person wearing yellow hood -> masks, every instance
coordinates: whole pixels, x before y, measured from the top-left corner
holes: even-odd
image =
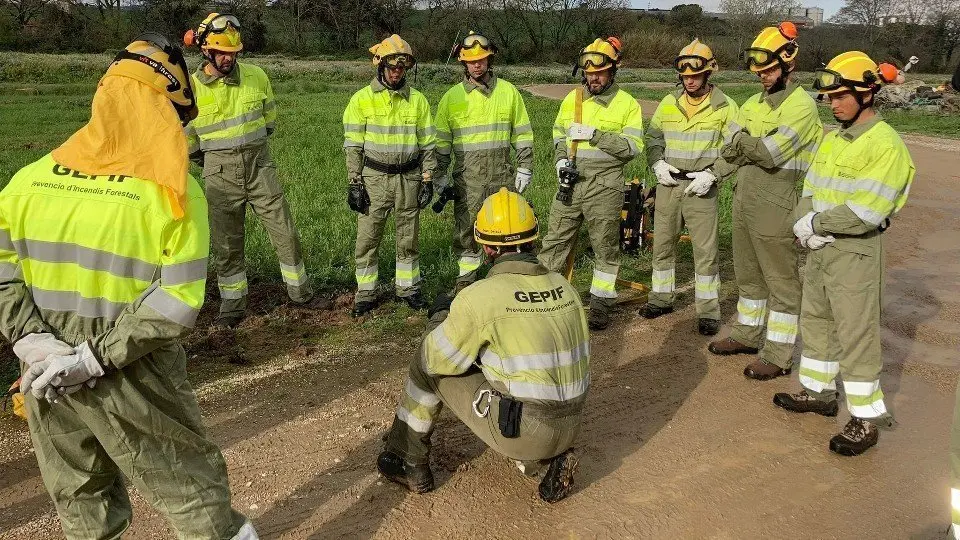
[[[197,114],[189,74],[179,48],[157,33],[144,34],[118,54],[100,82],[93,99],[91,120],[60,147],[17,172],[0,194],[0,330],[20,360],[29,427],[43,481],[55,505],[66,538],[119,538],[131,523],[132,513],[124,477],[159,511],[165,515],[181,538],[258,538],[252,524],[232,508],[225,461],[218,447],[206,438],[196,397],[187,379],[184,350],[179,341],[193,326],[204,299],[209,243],[207,204],[198,182],[188,174],[187,142],[182,127]]]
[[[250,206],[265,228],[279,260],[281,274],[291,301],[301,304],[311,302],[314,294],[303,260],[299,236],[268,145],[268,138],[273,133],[277,114],[272,87],[264,71],[257,66],[236,61],[237,54],[243,49],[238,18],[228,14],[210,13],[196,30],[189,30],[184,37],[185,44],[200,46],[204,60],[193,76],[199,115],[187,128],[192,158],[202,165],[206,194],[209,201],[213,257],[221,300],[220,314],[214,323],[215,327],[232,328],[242,321],[247,303],[248,287],[244,254],[246,206]]]

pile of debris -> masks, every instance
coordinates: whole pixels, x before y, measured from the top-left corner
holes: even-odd
[[[877,104],[883,108],[892,108],[923,111],[937,113],[960,113],[960,93],[955,92],[948,83],[937,86],[931,86],[919,80],[911,80],[899,85],[884,86],[878,93],[876,97]]]

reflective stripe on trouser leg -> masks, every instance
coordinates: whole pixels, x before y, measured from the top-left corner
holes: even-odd
[[[718,258],[718,211],[717,194],[720,190],[714,187],[703,197],[685,195],[681,197],[683,219],[689,230],[693,252],[695,279],[695,306],[699,318],[717,320],[721,319],[719,296],[720,284]]]
[[[719,274],[703,276],[704,275],[695,274],[695,296],[697,300],[718,300],[719,296],[720,278]]]
[[[675,288],[675,268],[670,268],[666,269],[655,269],[652,273],[652,285],[651,290],[656,293],[659,293],[673,295]]]
[[[767,340],[773,342],[792,345],[795,343],[798,331],[799,321],[799,316],[797,315],[770,310],[767,322]]]
[[[840,370],[840,366],[839,362],[833,361],[824,361],[811,358],[805,355],[801,355],[799,380],[802,386],[809,391],[812,395],[819,396],[828,393],[832,393],[836,391],[836,384],[835,380]]]
[[[468,276],[473,275],[473,279],[468,281],[474,281],[476,277],[476,273],[482,264],[482,259],[480,255],[475,253],[463,253],[458,260],[458,266],[459,270],[458,277],[458,281],[459,281]]]
[[[294,302],[305,302],[310,300],[313,295],[313,290],[303,262],[296,265],[287,265],[280,262],[281,275],[287,287],[288,294]]]
[[[218,277],[218,288],[222,299],[234,300],[242,298],[248,294],[248,284],[245,272],[240,273],[228,276]]]
[[[753,327],[759,327],[763,325],[766,315],[766,310],[767,300],[763,299],[757,300],[746,298],[741,296],[738,301],[737,308],[738,313],[737,322],[743,325]]]
[[[376,294],[378,274],[377,270],[379,258],[378,254],[388,216],[394,206],[394,195],[392,191],[397,181],[384,176],[364,176],[364,181],[371,201],[368,214],[357,214],[357,234],[355,246],[355,264],[358,289],[354,299],[355,303],[364,302],[374,302],[378,299]]]
[[[420,388],[408,377],[396,414],[397,419],[405,424],[411,429],[419,433],[428,433],[432,430],[435,418],[440,409],[440,399],[433,393]]]
[[[408,377],[404,387],[393,423],[385,439],[386,449],[395,453],[411,463],[420,464],[429,462],[430,440],[436,418],[440,415],[443,404],[437,389],[437,379],[423,372],[420,354],[413,354],[409,363]],[[453,377],[459,379],[464,377]]]
[[[847,381],[843,382],[846,395],[848,409],[851,415],[855,417],[869,420],[876,418],[884,417],[888,414],[883,399],[883,394],[880,388],[879,380],[867,382]]]
[[[409,288],[413,287],[419,283],[421,278],[418,260],[410,262],[403,262],[397,261],[396,266],[395,280],[398,289]]]
[[[592,296],[608,299],[617,299],[616,284],[617,275],[594,269],[590,292]]]
[[[680,196],[683,188],[658,185],[656,189],[656,198],[657,202],[652,251],[652,267],[651,290],[648,295],[648,301],[651,305],[662,308],[672,307],[675,300],[675,268],[677,240],[683,225]]]
[[[355,275],[359,291],[375,291],[378,279],[378,266],[370,266],[372,267],[359,268],[355,271]]]
[[[763,344],[762,326],[765,321],[766,300],[770,294],[763,276],[754,242],[754,236],[747,223],[742,208],[743,189],[734,190],[732,234],[734,268],[739,297],[737,318],[731,329],[730,337],[743,345],[754,348],[760,348]],[[762,301],[760,307],[755,304]]]

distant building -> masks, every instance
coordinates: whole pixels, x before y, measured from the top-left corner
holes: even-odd
[[[822,25],[824,21],[824,9],[817,7],[800,7],[798,8],[790,8],[788,12],[788,19],[799,26],[810,27],[816,27]]]

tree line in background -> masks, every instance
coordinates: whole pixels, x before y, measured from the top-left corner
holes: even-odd
[[[302,57],[367,58],[366,47],[390,33],[400,33],[411,42],[422,61],[446,61],[456,40],[471,28],[484,33],[496,41],[501,49],[497,62],[516,63],[571,63],[580,48],[599,36],[622,36],[628,67],[669,67],[678,50],[697,36],[712,46],[723,69],[740,69],[740,53],[762,27],[781,19],[789,8],[801,6],[797,0],[722,0],[723,18],[704,12],[698,4],[684,4],[667,11],[630,10],[626,0],[239,0],[214,2],[191,0],[0,0],[0,50],[47,52],[98,52],[122,48],[137,32],[150,28],[178,38],[211,10],[236,14],[244,26],[244,43],[248,52]],[[861,49],[879,60],[903,65],[913,54],[922,59],[916,69],[928,72],[950,71],[960,37],[960,0],[847,0],[838,14],[826,25],[801,30],[800,69],[812,70],[844,50]]]

